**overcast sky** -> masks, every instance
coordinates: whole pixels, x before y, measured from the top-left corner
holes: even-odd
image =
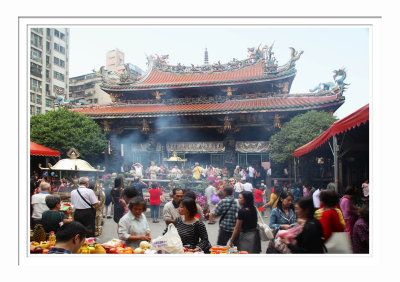
[[[347,78],[345,82],[350,84],[345,94],[346,102],[334,113],[338,118],[342,118],[369,103],[369,71],[370,63],[369,46],[370,30],[366,27],[277,27],[264,27],[260,26],[248,27],[229,26],[221,27],[198,27],[188,26],[172,27],[168,26],[150,27],[129,27],[109,28],[99,27],[70,29],[70,77],[82,75],[91,72],[92,68],[98,69],[106,63],[106,52],[117,48],[125,53],[125,62],[134,64],[146,71],[146,55],[169,55],[168,64],[200,65],[204,64],[204,51],[206,47],[209,54],[209,63],[213,64],[219,61],[223,64],[228,62],[235,58],[239,60],[247,58],[247,48],[267,45],[274,43],[273,50],[279,65],[285,64],[290,58],[290,47],[304,51],[300,60],[296,62],[297,73],[291,89],[291,93],[304,93],[315,87],[321,82],[333,81],[333,70],[344,67],[347,71]]]

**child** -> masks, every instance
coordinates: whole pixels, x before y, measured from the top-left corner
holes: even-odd
[[[60,201],[61,203],[60,196],[56,195],[48,195],[45,200],[47,206],[48,206],[49,210],[42,213],[42,220],[43,226],[47,234],[53,230],[55,234],[58,230],[64,223],[72,221],[71,212],[72,214],[72,208],[69,208],[67,212],[68,213],[68,217],[62,212],[60,210],[61,206]]]
[[[123,216],[120,220],[118,224],[118,233],[119,239],[123,240],[126,247],[131,247],[134,249],[139,247],[141,241],[146,241],[150,242],[151,240],[149,224],[148,223],[144,213],[147,207],[144,199],[139,196],[135,196],[129,203],[129,212]]]
[[[256,208],[259,208],[264,206],[263,197],[265,195],[266,191],[262,191],[263,188],[260,188],[258,185],[254,191],[254,200]],[[265,214],[264,209],[262,212],[261,210],[261,215],[264,216]]]

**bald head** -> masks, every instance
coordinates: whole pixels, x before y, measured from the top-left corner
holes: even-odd
[[[43,182],[40,183],[40,187],[39,185],[41,191],[48,191],[50,187],[50,184],[46,182],[41,181]]]

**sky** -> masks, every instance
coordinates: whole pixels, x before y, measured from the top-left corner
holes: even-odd
[[[320,83],[333,81],[333,71],[344,67],[347,72],[346,83],[350,84],[344,94],[346,101],[335,113],[338,118],[342,118],[362,107],[369,102],[370,80],[369,74],[370,60],[370,29],[365,26],[328,26],[313,26],[303,27],[229,26],[156,26],[94,27],[70,28],[70,77],[77,76],[90,73],[95,67],[96,71],[106,64],[106,52],[117,48],[125,53],[125,63],[131,63],[146,71],[146,55],[169,55],[168,64],[175,65],[179,63],[187,66],[204,64],[204,48],[208,48],[209,64],[220,62],[224,64],[234,59],[242,60],[248,57],[247,48],[274,44],[273,50],[279,65],[284,65],[290,58],[290,47],[304,51],[300,59],[296,63],[297,74],[293,82],[290,93],[306,93]]]

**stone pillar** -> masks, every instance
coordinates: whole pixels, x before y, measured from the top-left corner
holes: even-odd
[[[225,149],[224,158],[224,165],[228,168],[229,176],[232,176],[235,168],[236,163],[235,158],[236,154],[235,153],[235,149],[236,141],[232,132],[228,132],[225,137],[223,141]]]
[[[120,144],[118,136],[116,133],[110,133],[109,138],[111,150],[111,154],[108,155],[107,160],[106,167],[108,172],[115,172],[120,173],[121,171],[121,157]],[[108,149],[106,153],[108,154]]]

